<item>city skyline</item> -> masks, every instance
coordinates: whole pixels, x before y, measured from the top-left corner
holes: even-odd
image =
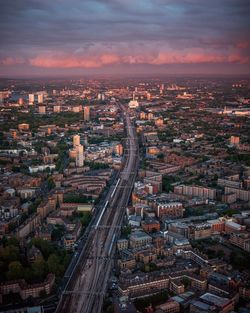
[[[0,52],[0,77],[45,77],[106,74],[111,75],[134,75],[157,74],[171,75],[175,74],[228,75],[250,74],[249,68],[250,58],[249,54],[250,50],[248,35],[249,26],[248,17],[250,9],[248,1],[243,0],[217,1],[213,0],[209,2],[192,0],[182,1],[165,1],[159,0],[135,1],[120,1],[116,0],[104,1],[99,0],[91,1],[47,1],[39,2],[30,0],[24,2],[14,1],[1,4],[2,14],[0,35],[2,44]]]

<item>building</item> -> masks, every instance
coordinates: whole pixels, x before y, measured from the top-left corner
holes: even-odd
[[[82,110],[82,106],[80,105],[76,105],[72,106],[72,112],[77,113],[81,112]]]
[[[224,187],[241,188],[242,188],[243,184],[243,183],[239,181],[239,177],[238,179],[232,179],[231,177],[228,177],[224,178],[219,178],[217,182],[218,185]]]
[[[42,292],[43,292],[47,295],[51,293],[53,285],[54,285],[55,281],[55,275],[50,273],[47,277],[44,282],[36,284],[28,284],[23,280],[8,281],[0,284],[0,302],[1,304],[1,299],[3,295],[11,294],[14,293],[19,294],[22,300],[25,300],[31,297],[36,298],[40,297]]]
[[[174,193],[179,194],[185,195],[193,197],[198,197],[200,198],[213,200],[216,199],[216,189],[203,187],[201,186],[194,186],[184,185],[174,186]]]
[[[207,223],[208,224],[211,226],[211,232],[214,233],[220,233],[225,231],[225,222],[224,220],[216,219],[214,220],[208,220]]]
[[[184,285],[181,281],[177,279],[178,280],[172,280],[170,283],[169,290],[175,294],[180,294],[184,293],[185,290]]]
[[[156,309],[161,310],[165,313],[179,313],[180,311],[180,304],[177,302],[173,300],[171,300],[167,301],[167,302],[160,305],[156,306]]]
[[[161,118],[157,118],[155,121],[155,125],[160,127],[161,126],[165,125],[164,124],[164,120]]]
[[[165,223],[167,229],[171,232],[173,232],[185,237],[186,238],[188,238],[189,230],[189,228],[187,224],[186,223],[178,222],[179,221],[175,222],[166,220]]]
[[[18,100],[18,103],[21,107],[24,103],[24,99],[20,97]]]
[[[73,146],[75,149],[75,147],[80,145],[80,135],[74,135],[73,138]]]
[[[76,160],[77,154],[76,149],[70,149],[69,152],[69,157],[74,160]]]
[[[125,278],[127,279],[121,281],[118,287],[118,291],[120,295],[124,296],[128,296],[132,299],[141,296],[149,295],[160,291],[169,287],[169,277],[167,274],[161,275],[157,275],[151,274],[153,275],[136,275],[130,278],[131,277]]]
[[[84,111],[83,116],[84,114],[83,118],[84,116],[84,121],[89,121],[90,119],[90,108],[91,107],[88,106],[84,107]]]
[[[152,243],[152,237],[150,236],[144,232],[140,231],[135,231],[130,235],[129,242],[131,248],[140,248],[148,245]]]
[[[238,233],[243,231],[247,228],[246,227],[245,225],[241,225],[235,222],[231,221],[226,221],[225,224],[225,232],[230,234],[231,233]]]
[[[122,155],[123,153],[123,148],[122,143],[121,145],[120,143],[116,145],[115,148],[115,153],[119,155]]]
[[[124,256],[120,259],[118,261],[118,265],[121,270],[124,269],[134,269],[136,265],[136,261],[134,257],[132,256],[134,255],[130,255],[128,256]]]
[[[53,108],[53,112],[56,113],[60,113],[61,109],[61,106],[59,105],[55,105]]]
[[[141,222],[142,229],[147,232],[153,232],[160,231],[160,224],[158,220],[151,218],[146,218],[145,220]]]
[[[236,146],[238,146],[240,142],[240,140],[239,136],[231,136],[230,139],[230,144]]]
[[[39,114],[45,114],[46,112],[46,107],[43,105],[39,105],[38,110]]]
[[[225,194],[233,193],[237,194],[236,195],[237,200],[246,201],[250,201],[250,190],[245,190],[240,188],[226,187],[225,188]]]
[[[42,104],[43,102],[43,94],[40,94],[39,92],[38,97],[38,104]]]
[[[151,99],[151,95],[148,91],[146,94],[146,97],[149,102]]]
[[[211,293],[206,293],[200,297],[201,302],[208,304],[211,306],[215,306],[219,312],[224,313],[228,313],[234,310],[234,300],[228,299],[229,298],[220,297]],[[190,309],[190,312],[196,312],[198,311],[194,311]],[[199,312],[201,312],[200,310]]]
[[[29,96],[29,104],[32,105],[34,104],[35,100],[35,95],[33,94],[29,94],[28,98]]]
[[[133,92],[133,99],[129,101],[129,107],[130,109],[134,109],[139,107],[139,104],[137,100],[135,100],[135,95]]]
[[[84,163],[84,156],[83,154],[84,150],[82,145],[77,145],[76,148],[76,166],[79,167],[83,167]]]
[[[236,202],[237,198],[236,194],[234,193],[230,193],[226,194],[223,194],[222,197],[222,202],[229,204],[232,204]]]
[[[17,191],[17,193],[20,197],[22,199],[35,198],[33,197],[37,194],[38,188],[34,187],[20,187],[16,189]]]
[[[29,130],[29,124],[25,123],[20,123],[22,124],[18,124],[18,129],[21,131],[25,131]]]
[[[128,249],[128,240],[126,239],[119,239],[117,242],[117,248],[120,252],[120,250]]]
[[[67,251],[68,251],[72,250],[74,246],[77,239],[76,237],[71,234],[67,234],[64,238],[64,246]]]
[[[211,237],[211,225],[210,225],[206,223],[201,223],[203,224],[198,224],[190,225],[189,228],[189,239],[193,239],[194,240],[207,238]]]
[[[232,233],[230,234],[230,238],[229,240],[231,244],[235,245],[248,252],[250,252],[250,236],[249,232],[245,232],[243,233]]]
[[[159,217],[165,216],[171,218],[179,218],[183,216],[183,212],[184,212],[183,206],[181,202],[157,202],[156,207],[156,216]]]
[[[33,232],[34,232],[41,220],[39,214],[35,213],[30,217],[15,230],[15,236],[19,239],[23,239]]]

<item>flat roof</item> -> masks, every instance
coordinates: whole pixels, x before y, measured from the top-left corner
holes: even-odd
[[[222,306],[226,304],[229,300],[230,299],[226,298],[220,297],[214,294],[210,293],[206,293],[199,298],[203,300],[204,300],[218,306]]]

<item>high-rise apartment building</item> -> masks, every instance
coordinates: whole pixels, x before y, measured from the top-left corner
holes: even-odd
[[[83,116],[84,114],[83,118],[84,116],[84,121],[89,121],[90,119],[90,108],[91,107],[88,106],[84,107],[84,113]]]
[[[239,136],[231,136],[230,139],[230,143],[231,145],[235,145],[235,146],[239,145],[240,141],[240,140]]]
[[[84,150],[82,145],[77,145],[76,148],[76,166],[79,167],[83,167],[84,163],[84,156],[83,154]]]
[[[75,149],[77,145],[78,147],[80,144],[80,136],[78,135],[74,135],[73,138],[73,146]]]
[[[34,104],[35,100],[35,95],[33,94],[29,94],[29,104],[32,105]]]
[[[24,99],[20,97],[18,100],[18,103],[21,107],[24,103]]]
[[[41,104],[43,103],[43,94],[38,94],[38,103]]]

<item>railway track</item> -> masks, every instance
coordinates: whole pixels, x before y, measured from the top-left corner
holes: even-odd
[[[133,187],[139,163],[138,153],[139,153],[135,130],[131,125],[128,115],[126,115],[127,134],[130,139],[127,143],[126,151],[127,155],[124,166],[119,174],[119,178],[110,194],[109,200],[105,202],[104,206],[96,217],[96,223],[92,226],[73,272],[69,279],[56,310],[56,313],[100,313],[102,309],[103,298],[105,294],[108,280],[112,266],[111,259],[114,257],[116,241],[119,237],[126,206],[127,206]]]

